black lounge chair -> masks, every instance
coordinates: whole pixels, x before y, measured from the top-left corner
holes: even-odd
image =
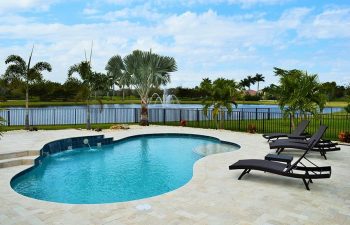
[[[278,139],[283,137],[297,139],[306,139],[307,137],[305,133],[304,134],[305,130],[310,122],[309,120],[302,120],[298,125],[296,129],[290,134],[284,133],[271,133],[263,134],[262,136],[269,141],[273,139]]]
[[[337,143],[334,143],[328,140],[322,140],[322,136],[323,136],[327,128],[327,126],[321,125],[318,131],[308,140],[285,139],[281,140],[277,140],[270,143],[270,149],[276,149],[276,153],[279,154],[284,151],[285,148],[295,149],[308,150],[309,146],[311,142],[315,142],[315,145],[309,150],[311,151],[315,151],[320,152],[321,156],[322,156],[326,159],[327,159],[326,154],[327,152],[332,151],[338,151],[341,149],[338,147],[336,147]]]
[[[297,178],[302,179],[305,186],[307,190],[310,190],[309,185],[311,183],[313,183],[312,179],[319,179],[330,178],[331,174],[331,166],[319,167],[313,163],[305,157],[309,150],[315,146],[315,141],[311,141],[309,144],[308,149],[304,152],[302,156],[292,164],[279,162],[275,162],[279,159],[275,159],[276,161],[253,159],[240,160],[233,164],[229,166],[229,170],[243,169],[242,173],[237,180],[240,180],[246,174],[251,172],[251,170],[257,170],[271,173],[287,177]],[[300,161],[304,159],[311,163],[314,166],[308,167]]]

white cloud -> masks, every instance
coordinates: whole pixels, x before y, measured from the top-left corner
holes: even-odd
[[[220,4],[228,4],[232,5],[234,4],[239,5],[245,8],[250,7],[256,5],[267,5],[284,4],[290,1],[291,0],[153,0],[149,1],[146,1],[150,4],[160,6],[165,5],[169,6],[170,5],[177,5],[188,6],[199,5]],[[105,0],[106,3],[114,4],[119,5],[129,5],[142,4],[145,2],[142,0]]]
[[[85,9],[84,7],[83,14],[88,15],[94,15],[98,13],[100,11],[94,8],[88,7],[86,7]]]
[[[12,11],[10,12],[19,11],[34,10],[41,11],[45,11],[49,9],[50,5],[56,2],[58,2],[58,0],[1,0],[0,3],[0,12],[5,12]]]
[[[107,21],[128,20],[135,18],[140,18],[148,20],[158,20],[165,16],[165,15],[159,13],[154,10],[149,4],[144,4],[146,5],[141,5],[131,8],[124,8],[119,10],[113,11],[111,11],[103,15],[93,17],[95,18],[99,18],[104,20]]]
[[[311,15],[310,9],[304,8],[295,8],[282,13],[281,17],[274,20],[267,20],[261,15],[255,17],[222,16],[211,10],[204,13],[194,13],[190,11],[181,14],[168,16],[163,14],[156,15],[163,18],[159,20],[155,20],[150,24],[126,21],[131,16],[121,12],[115,17],[115,21],[104,21],[99,23],[87,24],[66,25],[59,23],[45,24],[18,17],[18,23],[0,23],[0,40],[19,44],[5,45],[0,45],[0,62],[4,62],[5,58],[10,54],[18,54],[24,57],[28,56],[31,45],[35,43],[34,61],[44,60],[50,62],[53,66],[53,72],[44,75],[48,79],[63,82],[66,78],[67,71],[70,66],[84,59],[84,49],[90,49],[91,40],[94,40],[93,65],[97,71],[104,71],[105,64],[112,55],[119,54],[124,56],[135,49],[148,50],[152,48],[154,52],[175,57],[178,64],[179,71],[173,74],[171,86],[193,86],[199,83],[203,77],[208,76],[212,78],[222,76],[238,80],[249,74],[262,73],[266,76],[267,84],[276,80],[272,73],[272,66],[282,66],[286,68],[297,68],[306,69],[314,73],[319,73],[321,80],[332,80],[346,76],[338,71],[349,71],[350,67],[347,62],[328,54],[327,50],[321,51],[314,57],[289,55],[287,50],[293,52],[293,47],[297,44],[301,45],[304,43],[297,42],[287,33],[291,31],[298,32],[303,40],[318,38],[318,34],[314,36],[304,35],[307,29],[315,29],[314,25],[327,18],[338,23],[335,27],[323,25],[325,29],[336,34],[347,32],[342,30],[349,22],[343,20],[347,11],[336,11],[326,10],[318,15]],[[139,8],[138,15],[130,15],[135,16],[147,17],[149,12],[153,16],[153,11],[146,7]],[[349,51],[343,49],[342,58],[349,58]],[[5,68],[1,67],[0,75]],[[338,37],[328,35],[323,37]],[[131,9],[125,8],[126,13]],[[331,65],[328,61],[335,61]]]
[[[339,8],[337,9],[330,9],[326,10],[312,19],[308,24],[305,24],[298,30],[301,37],[308,38],[317,38],[321,39],[334,38],[350,38],[350,8]]]
[[[285,28],[297,28],[301,24],[303,20],[311,11],[311,10],[312,9],[303,7],[304,8],[295,8],[285,11],[280,18],[279,23]]]

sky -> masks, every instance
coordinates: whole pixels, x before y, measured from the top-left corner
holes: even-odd
[[[213,80],[222,77],[239,81],[249,75],[264,74],[266,82],[259,86],[263,87],[279,81],[273,74],[273,66],[285,69],[300,69],[319,76],[321,82],[334,81],[342,85],[350,84],[350,0],[309,0],[305,1],[297,0],[163,0],[143,1],[139,0],[15,0],[0,0],[0,75],[6,70],[5,58],[13,53],[27,59],[34,44],[33,63],[40,61],[50,62],[54,70],[50,73],[44,72],[44,78],[63,83],[67,78],[68,67],[85,59],[85,50],[89,51],[92,40],[93,44],[92,66],[95,71],[103,72],[108,59],[114,55],[126,56],[136,49],[153,51],[158,54],[175,57],[179,70],[171,74],[171,82],[167,87],[193,87],[199,84],[203,78],[208,77]]]

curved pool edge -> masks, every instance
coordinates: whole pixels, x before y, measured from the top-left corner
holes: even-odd
[[[224,140],[216,136],[200,134],[195,132],[188,132],[184,133],[178,132],[168,132],[164,133],[152,132],[151,133],[133,134],[122,137],[115,139],[115,141],[113,137],[109,137],[106,139],[112,139],[112,142],[102,145],[109,145],[114,144],[118,142],[125,141],[129,139],[147,136],[169,136],[173,135],[184,136],[194,136],[217,140],[221,143],[231,145],[237,147],[236,151],[225,152],[208,155],[201,158],[194,162],[192,169],[193,174],[190,180],[183,185],[179,187],[168,192],[157,195],[144,198],[131,200],[127,201],[111,202],[103,203],[69,203],[50,201],[34,198],[24,195],[20,193],[13,189],[12,182],[17,178],[29,172],[38,166],[43,158],[49,156],[44,154],[43,154],[45,146],[60,141],[64,142],[68,140],[75,139],[95,138],[99,139],[104,138],[105,134],[101,135],[90,135],[59,139],[47,143],[39,150],[41,155],[34,159],[34,164],[28,168],[24,169],[13,176],[10,180],[9,185],[12,191],[21,196],[29,199],[49,203],[68,205],[96,205],[117,204],[126,203],[145,200],[155,198],[175,192],[190,185],[191,183],[197,175],[195,169],[202,161],[207,160],[217,155],[221,155],[233,153],[241,149],[241,145],[235,142]],[[51,152],[54,154],[65,151],[70,150],[74,150],[75,148],[71,149],[64,149],[59,151]],[[94,147],[98,145],[90,145]],[[87,146],[81,146],[84,147],[89,147]],[[81,148],[80,146],[76,148]]]

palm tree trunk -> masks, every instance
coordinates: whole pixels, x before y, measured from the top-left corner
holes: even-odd
[[[223,109],[221,112],[221,129],[224,129],[224,125],[225,113]]]
[[[26,108],[25,119],[25,129],[28,130],[29,130],[29,88],[27,83],[26,90],[26,100],[25,104]]]
[[[115,85],[113,83],[112,90],[112,100],[114,100],[115,89]]]
[[[292,113],[290,118],[291,120],[291,125],[293,131],[295,127],[294,118],[294,113]]]
[[[86,125],[86,129],[89,130],[91,129],[90,114],[91,114],[90,109],[89,100],[87,100],[87,106],[86,104],[87,108],[87,112]]]
[[[141,101],[141,110],[140,125],[143,126],[147,126],[149,125],[148,116],[148,107],[147,98],[142,98]]]
[[[216,129],[220,129],[219,119],[219,115],[216,115],[214,120],[215,122]]]
[[[124,87],[122,89],[122,101],[124,101],[125,96]]]
[[[258,95],[259,91],[259,80],[257,83],[257,91],[256,95]]]

